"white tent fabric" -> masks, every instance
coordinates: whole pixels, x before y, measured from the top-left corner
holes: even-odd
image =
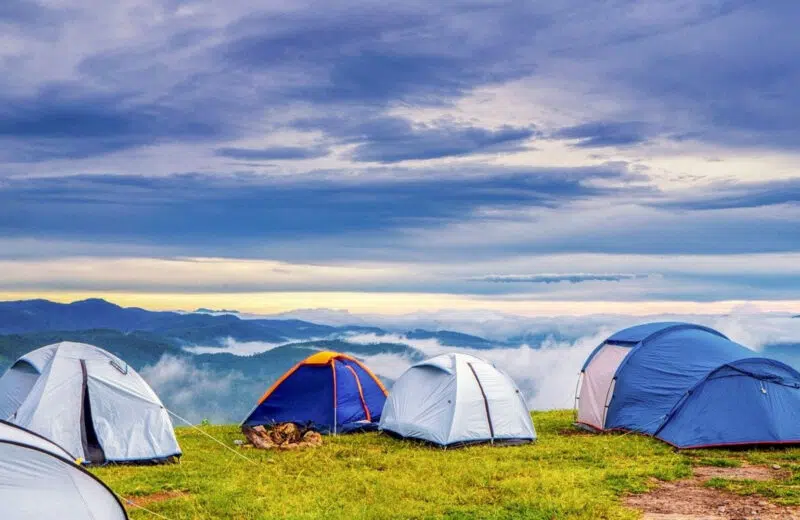
[[[464,354],[444,354],[416,364],[410,368],[395,382],[388,396],[381,416],[380,429],[408,438],[415,438],[443,446],[484,442],[532,441],[536,439],[536,433],[523,396],[510,377],[482,359]]]
[[[0,423],[0,517],[4,520],[24,520],[57,518],[61,520],[124,520],[128,518],[124,508],[111,490],[84,469],[70,461],[70,454],[54,444],[32,433],[6,423]]]
[[[0,441],[9,443],[24,444],[29,447],[45,451],[64,459],[71,460],[75,460],[74,456],[53,442],[39,435],[12,424],[4,421],[0,421]]]
[[[152,461],[177,456],[181,454],[168,413],[157,396],[145,381],[128,365],[108,352],[90,345],[68,342],[63,342],[35,350],[19,359],[0,380],[0,418],[21,426],[54,441],[71,453],[86,461],[98,462],[98,450],[91,447],[93,431],[105,462]],[[30,376],[32,370],[37,375],[34,381]]]

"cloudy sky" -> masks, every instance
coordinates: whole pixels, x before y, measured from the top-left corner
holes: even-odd
[[[98,294],[122,303],[164,308],[223,307],[258,312],[324,307],[374,312],[483,308],[527,313],[646,312],[718,312],[752,301],[762,310],[800,310],[800,31],[800,4],[794,0],[616,0],[404,2],[344,0],[338,2],[131,0],[3,0],[0,4],[0,297],[69,299]]]

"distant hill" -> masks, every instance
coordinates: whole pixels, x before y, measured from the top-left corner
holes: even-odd
[[[227,338],[242,342],[255,341],[279,343],[301,340],[315,340],[328,339],[358,334],[372,334],[379,337],[391,334],[381,328],[358,325],[334,326],[318,324],[297,319],[244,319],[232,314],[210,314],[208,309],[199,309],[207,312],[185,313],[147,310],[133,307],[125,308],[101,299],[88,299],[67,304],[53,302],[46,300],[32,300],[0,302],[0,334],[24,334],[47,331],[82,331],[100,329],[116,330],[124,333],[147,332],[191,345],[200,344],[216,344]],[[445,346],[481,349],[490,348],[498,344],[483,338],[451,331],[429,331],[417,329],[404,334],[409,340],[424,339],[435,339]]]
[[[433,332],[420,329],[416,329],[405,334],[407,338],[412,340],[419,339],[436,339],[441,345],[456,347],[465,347],[477,349],[486,349],[495,348],[498,343],[479,337],[458,332],[448,331],[439,331]]]
[[[18,358],[30,351],[43,346],[64,341],[72,341],[92,344],[103,348],[123,359],[136,369],[140,368],[149,364],[155,364],[164,354],[183,355],[183,350],[175,342],[157,335],[145,332],[123,333],[115,330],[105,329],[93,329],[84,331],[53,331],[6,335],[0,336],[0,373]]]
[[[296,320],[244,320],[231,314],[217,315],[202,313],[185,314],[174,312],[150,311],[139,308],[124,308],[101,299],[88,299],[67,304],[57,303],[45,300],[33,300],[0,302],[0,334],[21,334],[44,331],[62,331],[100,329],[114,329],[122,332],[145,331],[183,340],[188,343],[211,342],[223,337],[229,337],[239,341],[256,341],[279,342],[295,339],[306,339],[323,337],[349,332],[361,332],[374,329],[359,327],[334,327]]]

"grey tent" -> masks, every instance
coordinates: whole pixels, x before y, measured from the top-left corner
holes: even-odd
[[[8,423],[0,422],[0,517],[4,520],[58,519],[63,520],[124,520],[128,518],[125,509],[114,493],[95,477],[71,460],[71,455],[62,448],[38,435]]]
[[[106,351],[87,344],[62,342],[37,349],[20,358],[0,379],[0,418],[39,434],[63,447],[77,458],[93,463],[114,462],[158,462],[168,460],[181,455],[168,413],[150,386],[126,363]]]
[[[523,397],[513,380],[506,374],[484,360],[473,356],[461,354],[443,354],[413,365],[395,382],[388,396],[381,416],[380,429],[396,436],[417,439],[441,446],[455,446],[478,443],[517,444],[535,441],[536,435],[530,413]]]

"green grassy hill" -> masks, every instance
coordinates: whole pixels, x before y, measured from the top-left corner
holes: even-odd
[[[691,476],[692,465],[736,466],[745,461],[761,464],[778,464],[792,471],[789,480],[765,483],[713,481],[713,485],[744,493],[760,493],[772,501],[800,504],[800,449],[678,452],[658,441],[636,435],[582,433],[571,427],[572,412],[533,413],[540,440],[535,444],[518,447],[479,446],[446,451],[373,433],[325,438],[323,448],[279,452],[239,449],[257,463],[248,463],[191,428],[178,428],[178,437],[185,454],[180,465],[145,467],[102,467],[93,471],[118,492],[171,519],[246,520],[276,518],[416,518],[635,519],[641,514],[625,507],[620,499],[627,494],[647,491],[657,480],[673,480]],[[201,427],[233,447],[233,440],[242,438],[236,426],[205,426]],[[155,517],[130,507],[132,519],[149,519]]]

